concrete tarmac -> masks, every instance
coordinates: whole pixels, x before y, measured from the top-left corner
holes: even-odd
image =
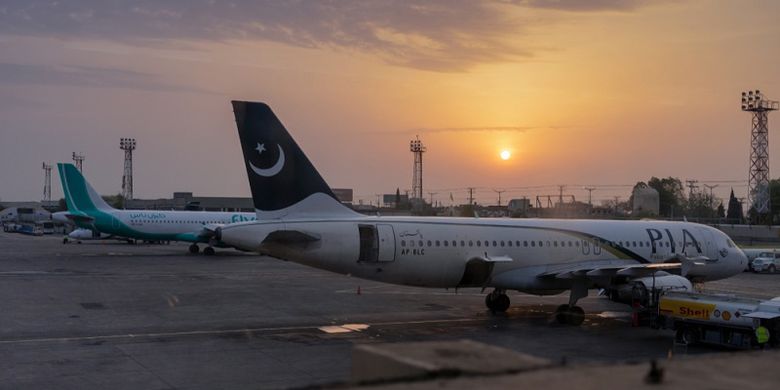
[[[555,307],[567,301],[567,295],[540,297],[511,293],[512,308],[504,315],[493,315],[484,308],[484,294],[475,289],[453,291],[385,285],[231,250],[219,250],[217,256],[189,255],[185,244],[157,245],[131,245],[110,240],[63,245],[59,236],[35,237],[0,232],[0,389],[139,389],[288,388],[349,380],[352,345],[366,343],[469,339],[549,359],[573,362],[627,362],[666,357],[669,353],[717,354],[729,351],[699,347],[673,352],[673,332],[629,327],[629,307],[593,295],[580,301],[588,316],[582,327],[560,326],[550,320]],[[780,275],[745,274],[723,281],[708,283],[705,289],[768,298],[780,295]]]

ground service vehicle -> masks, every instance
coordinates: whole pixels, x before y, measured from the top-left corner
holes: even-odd
[[[751,262],[751,268],[753,272],[760,273],[764,272],[773,273],[777,272],[778,269],[780,269],[780,252],[766,252],[761,254],[757,257]]]
[[[755,334],[758,327],[763,326],[769,330],[770,338],[769,344],[775,346],[780,345],[780,298],[766,301],[722,295],[678,292],[665,292],[659,298],[657,325],[663,328],[670,328],[676,330],[676,338],[678,342],[689,344],[703,343],[740,348],[750,348],[758,346]]]

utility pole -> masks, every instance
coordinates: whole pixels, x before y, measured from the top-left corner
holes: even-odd
[[[412,198],[423,200],[423,153],[427,150],[418,136],[415,140],[410,141],[410,150],[414,156],[413,178],[412,189]]]
[[[43,201],[51,201],[51,175],[52,165],[45,162],[42,163],[42,168],[45,172],[45,181],[43,195]]]
[[[473,205],[474,203],[474,198],[473,193],[475,188],[473,187],[468,187],[468,191],[469,195],[468,194],[469,205]]]
[[[592,207],[592,191],[593,191],[597,188],[595,187],[584,187],[585,190],[588,191],[588,203],[589,207]]]
[[[78,154],[74,152],[72,154],[72,158],[75,164],[75,165],[79,172],[83,173],[83,162],[85,158],[84,154]]]
[[[714,201],[713,189],[719,186],[720,185],[710,185],[704,184],[704,187],[708,188],[710,193],[709,200],[709,204],[711,210],[713,207],[713,199]]]
[[[501,194],[507,191],[505,190],[498,190],[494,189],[492,190],[498,194],[498,206],[501,206]]]
[[[559,207],[563,205],[563,192],[566,187],[565,185],[560,185],[558,186],[559,188]]]
[[[697,186],[698,180],[686,180],[687,186],[689,189],[689,197],[694,194],[695,190],[698,189],[698,184]]]
[[[124,171],[122,183],[123,196],[125,200],[133,200],[133,180],[132,157],[133,150],[136,150],[136,140],[133,138],[120,138],[120,149],[125,152],[124,165]]]
[[[437,192],[428,192],[428,193],[430,196],[430,204],[433,208],[434,203],[433,200],[433,198],[435,194],[436,196]]]

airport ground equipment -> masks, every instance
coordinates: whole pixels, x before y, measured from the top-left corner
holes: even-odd
[[[754,259],[751,263],[751,271],[758,273],[765,273],[763,272],[773,273],[777,272],[780,268],[780,252],[776,252],[768,252],[762,253]]]
[[[762,300],[722,295],[679,292],[666,292],[660,295],[655,326],[676,330],[676,341],[686,344],[709,344],[739,348],[750,348],[759,346],[756,337],[756,329],[763,325],[770,333],[769,345],[780,346],[780,297],[770,300]]]

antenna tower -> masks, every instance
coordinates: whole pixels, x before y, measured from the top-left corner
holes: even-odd
[[[768,112],[778,110],[778,101],[767,100],[760,90],[742,92],[741,107],[742,111],[752,112],[751,146],[748,197],[750,206],[758,216],[759,221],[766,220],[770,212],[768,137]]]
[[[75,165],[79,172],[83,173],[83,162],[85,158],[84,154],[78,154],[74,152],[72,154],[72,158],[75,164]]]
[[[136,140],[133,138],[120,138],[120,149],[124,150],[124,173],[122,181],[122,193],[125,200],[129,200],[133,199],[133,182],[132,159],[132,154],[136,147]]]
[[[412,193],[411,198],[423,200],[423,154],[426,150],[425,146],[423,145],[418,136],[415,140],[410,141],[410,150],[414,155],[414,163],[413,176]]]
[[[45,162],[42,163],[42,168],[45,172],[45,181],[43,195],[43,201],[51,201],[51,175],[52,165]]]

